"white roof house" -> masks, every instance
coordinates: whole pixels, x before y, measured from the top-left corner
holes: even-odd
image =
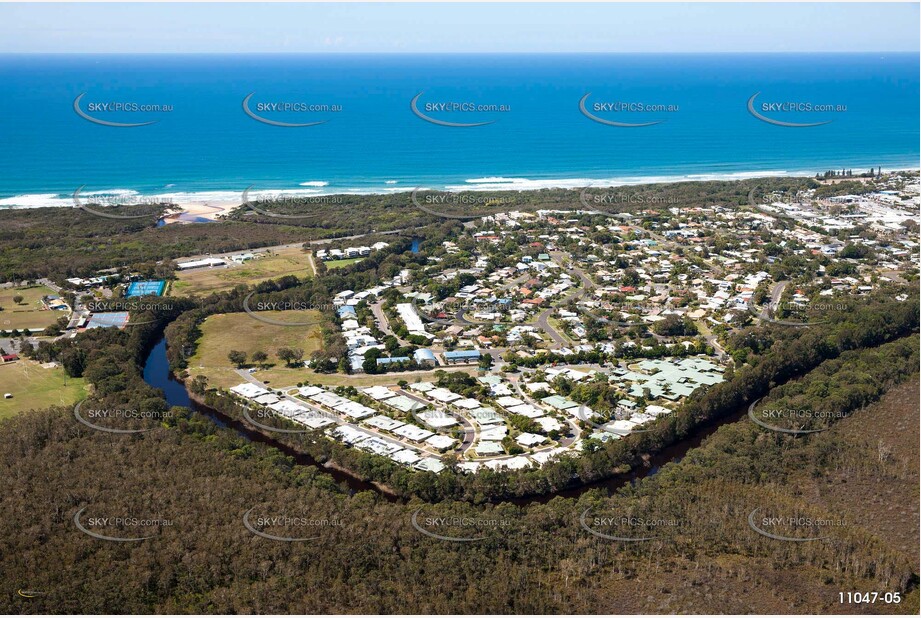
[[[359,420],[365,418],[375,415],[376,411],[357,402],[347,400],[340,403],[334,407],[335,410],[353,419]]]
[[[455,401],[462,398],[461,396],[445,388],[435,388],[428,391],[426,395],[430,398],[440,402],[447,403]]]
[[[244,383],[230,388],[230,391],[240,396],[252,399],[258,396],[268,394],[270,391],[260,386],[249,383]]]
[[[376,428],[388,431],[392,431],[397,428],[403,426],[405,423],[396,420],[386,416],[378,415],[370,418],[364,421],[366,424]]]
[[[414,464],[420,460],[420,457],[417,452],[410,449],[403,449],[390,455],[391,459],[399,463],[406,465],[410,465]]]
[[[376,400],[380,401],[386,399],[396,396],[395,392],[383,386],[378,385],[362,389],[362,392]]]
[[[452,416],[442,411],[434,410],[429,410],[420,414],[419,413],[419,418],[429,426],[435,428],[443,428],[452,426],[458,424],[458,421]]]
[[[456,443],[456,440],[447,436],[439,435],[433,435],[424,441],[429,445],[440,450],[448,449]]]
[[[544,412],[529,404],[522,404],[520,405],[513,406],[506,408],[510,413],[524,416],[533,419],[544,416]]]
[[[478,455],[483,456],[495,455],[504,453],[504,449],[500,443],[496,441],[481,440],[474,448]]]
[[[529,447],[541,444],[547,441],[547,437],[536,434],[525,432],[519,435],[515,440],[521,445]]]
[[[421,460],[413,466],[416,469],[422,471],[430,471],[436,473],[438,473],[444,470],[445,466],[441,461],[434,457],[430,457]]]
[[[485,427],[480,433],[480,439],[486,441],[500,441],[506,437],[508,429],[505,425],[494,425],[496,426]]]
[[[393,430],[393,433],[400,436],[416,442],[422,441],[435,434],[433,432],[410,424],[406,424]]]

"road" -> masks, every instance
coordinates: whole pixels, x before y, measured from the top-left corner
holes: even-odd
[[[389,320],[383,310],[382,306],[384,301],[383,300],[379,300],[370,306],[371,309],[376,322],[381,331],[388,335],[394,336],[399,342],[401,346],[407,346],[411,344],[398,336],[392,329],[389,323]]]
[[[779,306],[780,300],[789,281],[782,281],[775,284],[772,289],[770,294],[771,298],[770,303],[763,307],[758,317],[763,320],[769,320],[771,317],[772,310]]]
[[[556,263],[570,275],[575,275],[582,283],[581,287],[575,288],[562,298],[557,301],[556,305],[559,306],[564,304],[570,300],[577,300],[594,288],[594,283],[582,270],[577,267],[568,268],[564,266],[562,260],[566,255],[560,252],[551,252],[551,259]],[[560,347],[568,346],[574,344],[571,340],[552,326],[549,321],[550,316],[556,307],[551,306],[540,313],[537,319],[537,325]]]
[[[695,323],[700,333],[705,339],[708,344],[714,349],[719,359],[723,360],[727,355],[725,351],[718,342],[717,336],[713,334],[708,325],[702,320],[696,320]]]

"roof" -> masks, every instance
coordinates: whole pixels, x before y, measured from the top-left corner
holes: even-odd
[[[448,351],[444,352],[444,357],[447,359],[455,359],[480,358],[480,350],[460,350],[458,351]]]
[[[541,399],[542,402],[554,408],[561,410],[565,410],[577,406],[577,403],[559,395],[552,395]]]
[[[382,400],[396,396],[395,392],[384,386],[377,385],[375,386],[369,387],[362,389],[362,392],[376,400]]]
[[[426,443],[439,450],[449,448],[456,443],[456,440],[447,436],[439,435],[433,435],[425,440]]]
[[[414,441],[421,441],[435,434],[428,430],[418,427],[414,425],[406,424],[391,431],[395,434]]]
[[[421,471],[429,471],[437,473],[441,471],[445,468],[444,464],[436,458],[430,457],[420,461],[414,465],[414,468]]]
[[[365,420],[364,422],[369,425],[384,430],[391,431],[405,424],[405,423],[382,415],[378,415]]]
[[[448,427],[458,424],[458,421],[451,415],[439,410],[430,410],[419,414],[419,418],[431,427],[438,428]]]
[[[516,439],[517,442],[525,446],[531,446],[543,443],[543,442],[548,441],[546,437],[537,434],[529,433],[525,432],[520,434]]]
[[[398,357],[385,357],[376,359],[376,363],[379,365],[389,364],[403,362],[408,362],[411,358],[404,356]]]
[[[424,404],[422,404],[403,395],[400,395],[395,397],[387,399],[385,403],[389,406],[404,412],[408,412],[417,411],[425,408]]]
[[[480,455],[491,455],[503,453],[504,450],[499,442],[491,441],[480,441],[473,449]]]
[[[243,383],[228,389],[232,392],[243,397],[252,398],[269,393],[267,389],[258,385],[250,383]]]

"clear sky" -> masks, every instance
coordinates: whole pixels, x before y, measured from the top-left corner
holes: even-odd
[[[407,53],[458,52],[778,52],[919,51],[919,3],[812,3],[548,4],[140,4],[116,3],[112,4],[0,4],[0,53],[67,52],[116,53],[378,52]]]

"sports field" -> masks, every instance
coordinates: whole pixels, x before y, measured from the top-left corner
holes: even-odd
[[[61,317],[69,317],[69,312],[44,309],[41,300],[44,295],[57,295],[52,289],[45,286],[32,286],[28,287],[8,288],[0,289],[0,330],[7,330],[28,328],[33,329],[44,328],[55,323]],[[14,303],[13,298],[20,295],[24,298],[20,304]]]
[[[263,253],[263,256],[240,264],[233,263],[228,260],[228,266],[212,268],[203,268],[177,272],[178,279],[171,285],[169,294],[177,296],[188,295],[200,295],[229,290],[240,284],[251,284],[288,275],[293,275],[303,278],[313,274],[310,260],[312,255],[298,246],[271,250],[252,250],[253,253]]]
[[[44,369],[39,363],[24,359],[17,361],[0,365],[0,397],[7,393],[13,394],[13,399],[0,398],[0,420],[28,410],[45,408],[55,405],[71,406],[87,396],[87,389],[83,378],[68,378],[61,367]]]
[[[279,348],[302,348],[305,360],[322,345],[322,337],[319,326],[285,326],[270,324],[257,320],[246,313],[210,315],[201,326],[202,334],[195,355],[189,359],[188,370],[192,377],[202,374],[209,378],[209,386],[228,388],[243,381],[228,358],[229,351],[234,350],[246,352],[249,358],[256,350],[265,352],[272,367],[253,374],[260,380],[268,380],[274,385],[289,385],[305,380],[308,373],[305,367],[289,368],[275,355]],[[276,312],[261,312],[265,317],[278,321],[300,322],[305,320],[305,311],[280,311]],[[309,312],[318,322],[321,318],[320,312]]]

